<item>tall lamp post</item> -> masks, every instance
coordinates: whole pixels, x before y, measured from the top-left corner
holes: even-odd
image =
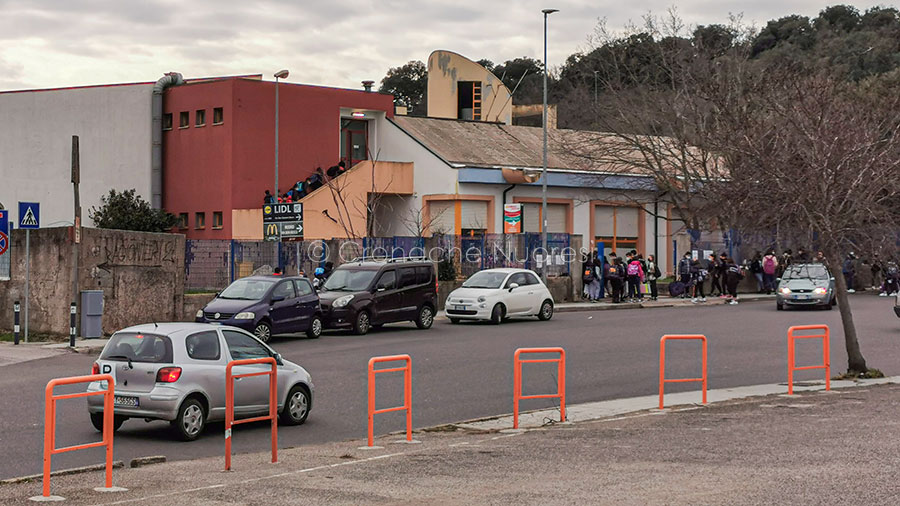
[[[547,278],[547,265],[550,257],[548,253],[547,244],[547,169],[548,162],[547,145],[547,121],[548,117],[547,104],[547,78],[548,74],[547,61],[547,24],[549,15],[559,11],[556,9],[543,9],[542,12],[544,16],[544,60],[543,91],[543,154],[542,177],[542,206],[541,223],[542,245],[542,255],[544,255],[544,260],[541,272],[542,279],[546,284]]]
[[[279,86],[278,88],[279,79],[286,79],[289,75],[289,71],[285,69],[274,74],[275,80],[275,164],[274,162],[275,182],[274,193],[276,202],[280,194],[279,187]]]

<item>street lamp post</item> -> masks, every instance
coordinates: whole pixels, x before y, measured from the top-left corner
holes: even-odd
[[[542,246],[542,254],[544,258],[541,271],[542,280],[546,283],[547,279],[547,268],[549,257],[547,246],[547,169],[548,162],[547,145],[547,121],[548,117],[547,104],[547,78],[548,74],[547,59],[547,24],[549,15],[559,11],[556,9],[543,9],[542,12],[544,16],[544,60],[543,91],[543,153],[542,176],[542,207],[541,224]]]
[[[289,75],[289,71],[285,69],[274,74],[275,80],[275,161],[274,165],[275,181],[274,193],[276,202],[280,195],[279,188],[279,89],[278,87],[279,79],[286,79]]]

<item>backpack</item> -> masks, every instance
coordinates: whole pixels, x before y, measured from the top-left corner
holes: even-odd
[[[763,261],[763,272],[767,274],[775,274],[776,269],[776,265],[774,257],[770,256],[766,256]]]
[[[616,280],[620,278],[619,271],[615,265],[609,264],[606,277],[612,280]]]
[[[594,276],[593,267],[591,266],[586,265],[584,269],[582,278],[584,283],[589,283],[593,281],[594,280]]]
[[[627,275],[632,276],[638,276],[640,272],[639,268],[640,264],[636,261],[634,261],[628,265],[627,270]]]
[[[654,262],[654,267],[653,274],[654,278],[658,278],[661,277],[661,272],[656,264]]]
[[[685,291],[685,287],[684,283],[676,282],[678,281],[668,284],[668,291],[672,297],[676,297],[682,295]]]

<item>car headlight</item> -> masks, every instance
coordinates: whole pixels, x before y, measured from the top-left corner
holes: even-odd
[[[235,314],[234,319],[239,320],[251,320],[255,318],[255,313],[251,312],[240,312],[240,313]]]
[[[822,287],[818,287],[813,290],[813,293],[818,295],[822,295],[826,294],[828,290],[826,288]]]
[[[351,301],[354,297],[354,295],[348,295],[337,298],[333,303],[333,307],[339,308],[347,306]]]
[[[783,287],[778,289],[781,294],[790,294],[791,292],[790,288],[786,287]]]
[[[484,302],[486,301],[486,297],[484,296],[479,296],[477,300],[479,302]]]
[[[196,318],[203,318],[204,314],[202,309],[199,309],[196,314]]]

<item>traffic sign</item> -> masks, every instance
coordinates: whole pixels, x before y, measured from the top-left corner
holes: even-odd
[[[11,241],[9,235],[9,210],[0,210],[0,280],[10,280],[10,274],[11,260],[10,245]]]
[[[303,229],[302,222],[284,222],[280,224],[281,238],[303,238]]]
[[[283,203],[279,204],[263,204],[263,219],[264,223],[284,222],[300,222],[303,220],[302,207],[302,203]]]
[[[18,202],[19,218],[19,229],[39,229],[40,215],[40,204],[33,202]]]

